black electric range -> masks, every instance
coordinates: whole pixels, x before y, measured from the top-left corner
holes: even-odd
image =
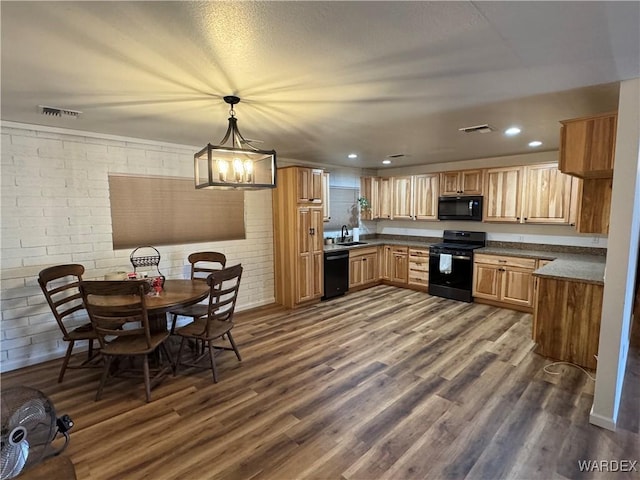
[[[443,234],[443,242],[431,246],[429,258],[429,294],[467,302],[472,302],[473,268],[473,250],[486,246],[486,232],[477,232],[445,230]]]

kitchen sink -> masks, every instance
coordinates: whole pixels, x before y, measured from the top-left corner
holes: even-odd
[[[339,243],[336,245],[347,246],[366,245],[367,243],[368,242],[353,241],[349,242]]]

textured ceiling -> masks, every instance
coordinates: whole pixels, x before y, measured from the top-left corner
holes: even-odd
[[[234,93],[243,99],[236,109],[238,124],[245,137],[262,141],[259,146],[276,149],[280,157],[331,164],[376,168],[387,155],[407,154],[393,163],[394,167],[530,152],[527,142],[534,139],[544,142],[540,150],[558,149],[559,120],[617,109],[618,81],[640,76],[640,2],[16,2],[2,1],[1,119],[150,139],[196,146],[219,142],[225,132],[228,108],[221,97]],[[83,111],[79,119],[40,116],[36,105],[48,105]],[[497,130],[488,134],[463,134],[459,127],[488,123]],[[501,131],[514,123],[524,129],[520,137],[506,138]],[[345,158],[350,151],[360,154],[356,161]]]

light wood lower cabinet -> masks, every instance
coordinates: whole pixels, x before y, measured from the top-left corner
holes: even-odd
[[[537,277],[533,331],[533,338],[537,344],[536,353],[556,360],[570,362],[591,369],[596,369],[599,339],[603,292],[603,285],[567,280]]]
[[[408,281],[408,247],[393,247],[391,252],[392,258],[391,266],[392,268],[390,281],[397,283],[402,283],[406,284]]]
[[[408,247],[398,246],[390,246],[386,245],[380,248],[379,253],[380,278],[394,283],[407,284],[408,280]]]
[[[425,249],[409,248],[408,279],[408,284],[413,286],[424,287],[428,287],[429,271],[429,250]]]
[[[537,259],[483,254],[475,254],[474,259],[474,281],[472,294],[477,300],[526,311],[533,311],[534,288],[533,272],[536,268]]]
[[[298,212],[298,263],[296,289],[296,304],[319,298],[323,295],[323,265],[324,257],[322,235],[323,212],[321,207],[299,207]]]
[[[375,246],[371,248],[364,248],[354,249],[349,252],[349,287],[350,289],[364,286],[378,282],[379,278],[378,269],[378,250]]]

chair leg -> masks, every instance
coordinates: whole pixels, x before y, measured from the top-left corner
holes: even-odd
[[[240,353],[234,340],[231,334],[231,332],[227,332],[228,338],[233,349],[239,361],[242,361]]]
[[[172,371],[173,376],[177,375],[176,374],[176,365],[175,365],[171,356],[170,352],[165,343],[161,343],[163,344],[160,344],[160,348],[166,357],[167,361],[168,361]]]
[[[146,401],[148,404],[151,400],[150,376],[149,369],[149,364],[148,355],[143,355],[143,366],[144,380],[146,397]]]
[[[207,343],[211,365],[213,376],[214,383],[217,383],[217,370],[214,353],[214,349],[211,340],[208,340]]]
[[[170,328],[170,333],[172,336],[175,332],[175,329],[177,321],[178,315],[175,313],[171,315],[173,315],[171,329]]]
[[[110,368],[114,357],[110,356],[105,356],[105,359],[103,372],[95,399],[97,401],[101,399],[103,389],[110,372]]]
[[[70,360],[71,355],[74,345],[74,340],[70,340],[72,341],[69,341],[68,347],[65,355],[58,379],[58,383],[61,383],[63,381],[64,375],[66,371],[67,366]]]
[[[181,340],[177,356],[175,361],[174,374],[175,376],[177,373],[179,364],[180,364],[181,355],[185,340],[185,337],[181,337]]]

